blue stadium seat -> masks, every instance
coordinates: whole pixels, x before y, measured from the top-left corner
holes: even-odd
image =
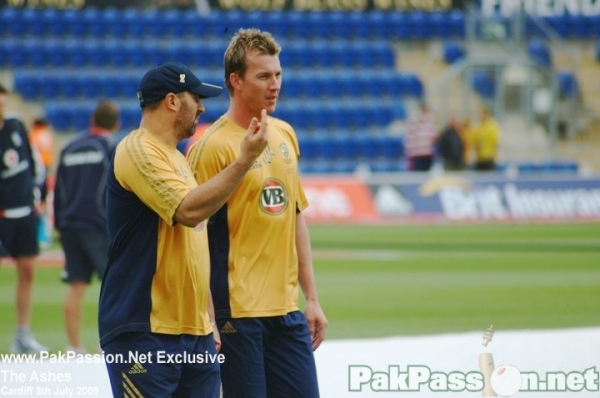
[[[89,67],[100,67],[104,65],[108,57],[108,55],[104,53],[104,49],[103,45],[101,41],[96,39],[86,39],[82,44],[79,49],[82,55],[82,57],[85,61],[85,65]]]
[[[101,96],[103,91],[102,83],[106,83],[105,81],[101,81],[99,77],[100,76],[100,72],[92,74],[80,74],[73,77],[77,82],[79,86],[79,95],[83,98],[89,99],[96,98]]]
[[[82,102],[73,106],[69,105],[69,111],[71,114],[71,124],[73,129],[79,131],[85,131],[89,128],[90,120],[95,104],[94,102]]]
[[[463,10],[454,9],[447,14],[446,13],[447,22],[450,26],[450,37],[455,38],[465,38],[465,19]]]
[[[386,127],[390,125],[394,120],[394,112],[392,108],[397,106],[396,102],[392,105],[388,104],[384,105],[377,105],[373,108],[371,113],[372,117],[370,123],[371,125],[379,127]]]
[[[308,174],[328,174],[332,172],[332,162],[325,159],[316,159],[310,162],[300,162],[301,168],[301,172]]]
[[[422,98],[424,92],[423,85],[419,77],[415,73],[409,72],[403,72],[395,75],[394,87],[397,91],[397,95],[401,97],[411,97],[417,99]]]
[[[366,22],[364,14],[366,14],[362,11],[352,10],[346,12],[345,17],[345,23],[348,27],[348,30],[346,32],[347,36],[341,37],[342,39],[347,40],[351,39],[358,40],[363,40],[369,37],[370,33],[370,26]]]
[[[519,174],[529,175],[530,174],[535,174],[540,172],[540,168],[538,164],[530,162],[522,162],[518,164],[517,165],[517,169]]]
[[[108,35],[108,28],[103,22],[103,18],[102,14],[100,10],[94,7],[86,7],[80,11],[80,16],[81,20],[85,26],[86,31],[89,37],[96,39],[100,39]]]
[[[317,68],[332,68],[334,65],[334,56],[329,50],[327,42],[321,40],[312,42],[304,47],[303,56],[308,62],[303,64],[302,66]]]
[[[345,129],[349,127],[352,112],[356,112],[356,110],[346,107],[340,105],[335,102],[328,103],[328,119],[326,125],[331,128],[340,129]]]
[[[112,7],[107,7],[101,10],[98,16],[99,17],[96,23],[102,25],[103,31],[100,37],[109,38],[117,38],[121,39],[126,38],[129,34],[130,23],[139,24],[138,20],[133,21],[129,20],[125,21],[125,17],[130,15],[121,10],[111,6]]]
[[[111,37],[103,39],[100,43],[99,49],[99,53],[95,54],[92,54],[92,63],[95,67],[112,66],[113,56],[117,53],[122,51],[121,45],[123,41]]]
[[[72,128],[72,124],[71,115],[66,107],[50,103],[45,106],[45,113],[47,118],[49,122],[57,132],[60,132],[69,130]]]
[[[77,38],[85,37],[88,33],[87,29],[88,27],[86,23],[82,20],[81,15],[81,11],[76,9],[67,9],[63,11],[62,17],[62,21],[65,25],[65,30],[64,34],[70,37]]]
[[[123,33],[122,39],[136,39],[143,38],[146,34],[146,27],[144,24],[140,23],[141,19],[141,10],[133,7],[128,7],[120,11],[120,12],[116,17],[116,20],[112,22],[122,25]],[[111,29],[108,27],[106,28],[110,31],[114,31],[115,28]],[[183,24],[182,22],[179,23]]]
[[[14,53],[9,54],[11,61],[11,65],[15,66],[14,62],[20,63],[20,66],[26,66],[42,68],[49,65],[50,62],[47,58],[47,52],[43,41],[28,38],[20,41],[20,48],[15,49]]]
[[[100,71],[100,72],[94,74],[93,77],[96,83],[99,90],[97,96],[108,98],[117,98],[121,96],[121,83],[120,79],[117,79],[115,73],[111,72]]]
[[[44,77],[37,73],[33,73],[18,71],[16,71],[14,78],[14,86],[15,91],[19,93],[26,100],[35,100],[41,98],[42,94],[42,87],[44,83]]]
[[[489,99],[493,98],[495,91],[495,85],[492,77],[487,71],[483,70],[475,70],[473,73],[473,84],[475,91],[485,99]]]
[[[322,40],[329,36],[329,27],[327,21],[327,13],[323,11],[319,10],[311,10],[313,11],[308,11],[304,17],[304,23],[306,27],[307,36],[305,38],[318,40]],[[319,43],[319,41],[315,41],[314,44]]]
[[[567,34],[569,38],[576,39],[585,39],[590,35],[589,27],[587,21],[588,17],[580,15],[565,15],[564,20],[567,28]]]
[[[579,170],[579,166],[577,162],[569,161],[552,161],[549,168],[551,172],[558,173],[563,173],[576,174]]]
[[[160,11],[160,17],[159,17],[161,26],[158,32],[155,28],[154,33],[155,37],[163,37],[180,38],[186,35],[187,26],[181,22],[185,20],[185,14],[195,13],[195,10],[187,10],[176,8],[167,8]]]
[[[504,173],[508,170],[509,166],[509,163],[507,162],[497,162],[496,165],[496,167],[494,171],[500,173]]]
[[[343,146],[345,143],[343,137],[337,136],[332,136],[326,132],[324,133],[319,133],[315,134],[317,147],[318,152],[321,157],[332,160],[341,157],[343,153]]]
[[[381,158],[382,159],[375,159],[371,160],[368,164],[371,171],[375,173],[391,173],[401,171],[405,171],[401,160],[397,160]]]
[[[452,28],[446,12],[436,11],[432,11],[428,13],[429,22],[432,32],[430,37],[441,39],[445,39],[451,36]]]
[[[329,136],[327,135],[321,134],[313,136],[313,142],[315,146],[316,156],[318,158],[330,159],[336,156],[336,149],[333,144]]]
[[[538,17],[533,17],[530,15],[525,15],[525,34],[527,38],[534,39],[539,39],[547,37],[540,26],[540,22]]]
[[[428,13],[421,11],[410,11],[407,16],[407,22],[409,26],[410,38],[418,40],[427,40],[431,38],[432,34],[432,27],[429,18]]]
[[[141,111],[138,105],[134,106],[126,106],[122,107],[120,112],[122,128],[127,131],[137,128],[139,124],[141,116]]]
[[[0,10],[0,35],[3,36],[15,37],[12,31],[13,26],[18,29],[25,29],[25,25],[20,23],[18,19],[20,19],[20,14],[18,9],[11,7],[2,7]],[[19,34],[23,34],[22,32]]]
[[[107,52],[108,59],[108,63],[113,67],[123,69],[134,65],[133,61],[133,57],[135,53],[139,51],[139,43],[136,41],[125,39],[119,41],[119,50]]]
[[[55,40],[46,40],[43,46],[43,51],[45,52],[46,64],[47,65],[57,68],[61,68],[69,66],[70,58],[70,54],[66,50],[69,44],[66,43],[71,43],[70,39]]]
[[[349,37],[351,28],[346,22],[346,16],[347,12],[337,10],[333,10],[327,13],[327,20],[328,34],[327,38],[332,39],[343,39]]]
[[[13,38],[7,37],[9,38],[2,38],[0,41],[0,66],[3,66],[16,68],[27,65],[28,60],[27,55],[23,50],[23,46],[20,40]]]
[[[389,159],[401,159],[404,155],[404,142],[402,137],[398,136],[384,136],[380,138],[380,143],[382,147],[382,156]]]
[[[248,22],[246,19],[246,12],[234,9],[221,12],[219,21],[217,21],[216,29],[215,33],[217,37],[228,37],[232,35],[236,32],[241,28],[249,28]]]
[[[392,113],[393,120],[406,120],[408,116],[408,112],[404,103],[402,102],[395,102],[391,109]]]
[[[569,35],[569,31],[567,21],[565,16],[560,16],[556,15],[547,17],[546,16],[546,21],[557,34],[562,38],[567,38]]]
[[[340,157],[351,160],[355,161],[361,153],[356,141],[350,134],[349,132],[345,132],[339,136],[339,153]]]
[[[68,38],[64,40],[63,45],[63,51],[65,55],[66,59],[66,64],[74,68],[82,68],[87,66],[87,59],[85,54],[82,50],[83,46],[81,42],[75,39]]]
[[[117,54],[112,54],[113,60],[117,66],[121,61],[123,66],[134,67],[144,67],[152,65],[155,46],[151,43],[147,41],[124,40],[122,43],[123,47],[123,51],[121,51]]]
[[[162,22],[163,13],[159,9],[153,8],[147,8],[140,11],[138,15],[138,24],[140,24],[143,29],[142,36],[148,38],[152,37],[157,39],[166,36],[168,32],[167,32],[166,27]]]
[[[22,37],[28,33],[28,21],[24,18],[28,15],[22,11],[25,10],[11,7],[4,7],[0,10],[2,11],[2,16],[0,20],[2,24],[2,29],[7,36],[12,37]]]
[[[388,18],[388,12],[376,9],[371,10],[363,13],[364,23],[368,28],[368,34],[367,38],[374,40],[388,40],[392,32],[392,28],[390,22],[390,18]]]
[[[302,159],[304,164],[316,158],[318,154],[317,151],[316,141],[311,137],[306,137],[299,141],[301,159]]]
[[[309,68],[313,67],[315,61],[311,57],[306,55],[310,49],[310,45],[303,41],[295,41],[287,44],[285,51],[289,52],[288,53],[285,58],[286,66],[294,68]]]
[[[198,13],[194,11],[188,10],[187,12],[183,12],[181,16],[181,20],[177,23],[180,25],[183,32],[181,37],[194,38],[202,37],[206,36],[206,28],[202,21],[201,17]]]
[[[532,40],[528,43],[527,50],[529,55],[533,60],[537,64],[542,67],[546,68],[550,68],[552,65],[552,60],[550,50],[549,48],[543,40]]]
[[[54,36],[63,36],[69,33],[68,27],[63,18],[63,11],[57,9],[55,8],[49,7],[43,9],[38,22],[43,25],[45,33]]]
[[[594,16],[589,16],[587,19],[587,23],[589,31],[590,37],[591,38],[596,38],[596,39],[600,38],[600,15],[596,15]]]
[[[373,160],[381,155],[380,148],[377,142],[376,138],[363,133],[352,138],[352,143],[356,146],[357,150],[357,155],[356,160],[362,160],[369,161]]]
[[[330,164],[330,172],[336,174],[350,174],[355,172],[357,164],[355,160],[351,159],[338,159]]]
[[[31,37],[40,37],[45,35],[46,33],[44,24],[40,23],[42,11],[42,9],[29,7],[18,10],[20,17],[14,21],[4,21],[0,20],[0,25],[6,24],[6,27],[2,30],[12,28],[14,34],[19,34],[15,37],[27,35]],[[19,32],[14,31],[15,27],[11,25],[16,22],[20,25],[18,28]]]
[[[445,41],[443,44],[443,58],[445,63],[450,64],[462,60],[465,56],[465,51],[461,44],[454,41]]]
[[[579,91],[577,79],[576,75],[572,72],[568,71],[558,71],[556,74],[556,78],[558,82],[559,90],[560,95],[564,98],[575,98],[579,96]]]
[[[401,40],[401,41],[409,39],[411,35],[407,14],[401,11],[391,11],[389,15],[390,24],[391,28],[391,38],[395,40]]]
[[[271,10],[262,14],[262,22],[269,32],[271,32],[276,38],[284,40],[290,36],[292,36],[288,30],[287,17],[285,12],[278,10]]]
[[[72,100],[80,95],[81,89],[76,78],[75,80],[70,73],[64,73],[58,72],[53,78],[56,82],[58,89],[57,93],[57,97],[63,98],[68,100]],[[44,100],[50,100],[50,98],[44,98]]]

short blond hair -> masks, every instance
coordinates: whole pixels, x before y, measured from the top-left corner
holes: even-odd
[[[233,72],[243,77],[247,68],[246,55],[252,53],[271,55],[277,55],[281,52],[281,47],[274,38],[271,33],[254,28],[240,29],[232,38],[224,54],[224,69],[225,84],[230,94],[233,93],[233,88],[230,82],[229,77]]]

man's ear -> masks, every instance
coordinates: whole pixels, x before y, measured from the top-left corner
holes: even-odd
[[[179,96],[173,93],[168,93],[165,98],[164,100],[168,108],[171,109],[178,110],[179,108],[180,101]]]
[[[236,90],[240,89],[242,85],[242,80],[238,74],[236,73],[231,73],[229,76],[230,82],[232,87]]]

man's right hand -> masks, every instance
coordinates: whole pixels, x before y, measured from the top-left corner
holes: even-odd
[[[261,118],[260,123],[255,116],[253,117],[246,133],[241,143],[240,148],[241,149],[240,160],[247,162],[249,166],[253,163],[256,158],[261,155],[267,146],[268,142],[267,129],[267,113],[264,108],[261,112]]]

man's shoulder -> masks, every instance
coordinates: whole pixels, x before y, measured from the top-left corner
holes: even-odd
[[[291,124],[283,120],[276,117],[270,116],[268,120],[269,123],[274,126],[280,129],[288,131],[294,131],[294,130]]]
[[[4,129],[7,130],[17,131],[24,134],[27,132],[25,126],[23,122],[20,118],[16,117],[12,116],[14,117],[9,117],[5,118],[4,123]]]

